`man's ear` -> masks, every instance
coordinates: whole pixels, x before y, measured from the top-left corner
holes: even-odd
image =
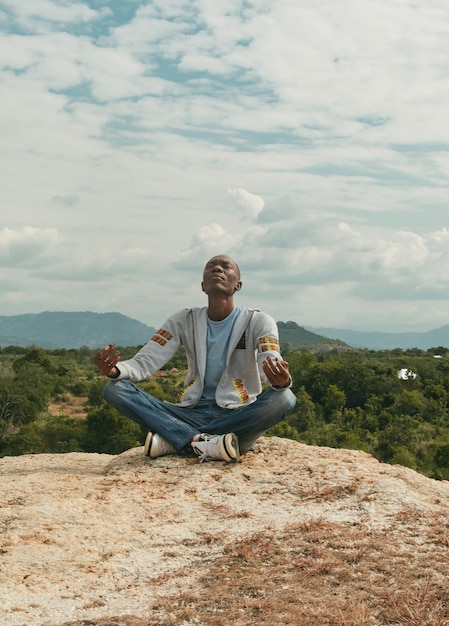
[[[242,287],[242,282],[240,281],[238,281],[234,290],[234,292],[240,291]]]
[[[201,284],[201,288],[204,293],[204,284],[202,280]]]

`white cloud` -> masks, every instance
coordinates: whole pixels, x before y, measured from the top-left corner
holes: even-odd
[[[254,219],[262,210],[265,204],[263,198],[249,192],[244,189],[228,189],[228,193],[233,199],[237,207],[245,214]]]
[[[154,325],[173,310],[196,301],[204,261],[221,251],[235,257],[242,269],[245,287],[238,298],[266,309],[276,317],[311,324],[396,328],[409,313],[420,327],[446,323],[449,273],[448,232],[448,131],[445,103],[449,96],[449,25],[447,4],[441,0],[424,3],[342,0],[332,3],[286,0],[253,3],[170,0],[104,6],[58,0],[0,0],[3,33],[0,38],[1,136],[3,229],[0,234],[0,257],[10,274],[0,274],[4,288],[4,314],[72,307],[97,310],[120,310]]]
[[[30,227],[25,227],[21,231],[17,231],[7,228],[3,228],[0,232],[0,261],[4,267],[24,267],[31,268],[35,267],[37,263],[47,264],[58,242],[58,234],[55,228],[42,229]]]
[[[223,227],[217,223],[213,223],[202,227],[193,235],[190,247],[184,250],[176,261],[176,265],[179,267],[187,266],[192,267],[202,267],[207,259],[218,254],[225,254],[229,253],[236,241],[236,236],[227,233]]]
[[[109,12],[106,8],[101,12],[91,9],[87,3],[77,2],[66,2],[47,0],[23,0],[19,3],[14,0],[2,0],[1,6],[7,10],[13,17],[21,27],[48,30],[51,23],[66,24],[75,24],[88,22]],[[45,29],[43,25],[47,25]]]

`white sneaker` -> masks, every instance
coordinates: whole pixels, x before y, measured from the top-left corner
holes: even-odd
[[[173,454],[177,454],[176,450],[169,442],[159,435],[155,433],[148,432],[145,443],[144,448],[144,455],[151,458],[155,458],[166,455]]]
[[[211,435],[203,433],[198,441],[190,442],[194,451],[198,456],[200,462],[215,460],[220,460],[228,462],[234,461],[238,462],[240,458],[238,439],[234,433],[230,433],[223,435]]]

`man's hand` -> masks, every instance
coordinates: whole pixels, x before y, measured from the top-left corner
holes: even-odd
[[[290,377],[288,363],[285,361],[278,359],[274,359],[268,356],[262,365],[265,374],[270,384],[276,387],[287,387],[290,383]]]
[[[93,361],[98,368],[101,374],[113,378],[119,375],[119,370],[114,366],[120,361],[120,356],[115,345],[110,344],[100,350],[94,357]]]

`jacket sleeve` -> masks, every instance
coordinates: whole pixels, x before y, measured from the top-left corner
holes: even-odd
[[[135,382],[145,380],[162,367],[173,357],[182,342],[182,338],[181,334],[183,325],[188,309],[185,309],[168,318],[164,323],[151,338],[146,345],[141,348],[133,358],[118,362],[117,367],[120,373],[116,380],[124,379],[128,379]]]
[[[272,317],[265,313],[258,311],[254,315],[254,324],[255,338],[257,350],[257,358],[259,373],[263,382],[271,387],[275,390],[279,390],[291,387],[292,383],[291,376],[289,386],[281,388],[272,386],[267,379],[263,370],[262,364],[269,355],[274,359],[278,359],[283,360],[280,350],[279,333],[277,325],[275,321]]]

